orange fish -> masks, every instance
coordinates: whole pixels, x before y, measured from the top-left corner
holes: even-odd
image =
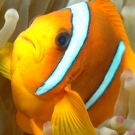
[[[120,76],[123,70],[128,67],[135,69],[135,63],[134,65],[135,56],[130,46],[121,18],[113,4],[108,0],[97,0],[88,3],[84,2],[73,5],[47,15],[40,16],[36,18],[28,29],[19,35],[14,44],[13,53],[11,61],[11,82],[14,101],[18,111],[16,117],[18,125],[25,131],[32,134],[31,123],[34,134],[41,134],[43,123],[50,121],[54,110],[56,112],[58,104],[66,98],[69,100],[75,100],[75,98],[70,98],[72,94],[76,97],[76,95],[70,91],[73,90],[79,94],[85,104],[93,125],[97,126],[105,120],[111,117],[113,114],[114,105],[119,91],[120,83]],[[67,87],[71,90],[67,91],[65,90]],[[65,102],[65,106],[68,106],[68,102]],[[61,113],[61,117],[67,113]],[[2,73],[4,74],[5,69],[4,67]],[[92,127],[92,131],[94,132]]]

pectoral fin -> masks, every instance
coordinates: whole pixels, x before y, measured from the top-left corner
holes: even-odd
[[[10,72],[11,57],[12,53],[13,44],[8,42],[7,42],[3,49],[1,50],[0,51],[0,74],[1,72],[3,76],[9,79],[11,79]]]
[[[43,129],[40,129],[40,127],[43,127],[43,123],[37,120],[32,119],[30,120],[31,124],[31,125],[34,135],[43,135]]]
[[[28,119],[25,115],[18,111],[16,114],[16,122],[19,127],[24,131],[30,134],[32,134],[33,133],[31,127],[30,123],[30,119]]]
[[[96,135],[96,132],[91,122],[85,107],[83,102],[79,95],[75,92],[66,88],[65,91],[65,95],[61,101],[57,103],[54,109],[54,111],[52,117],[51,124],[53,132],[54,135]]]

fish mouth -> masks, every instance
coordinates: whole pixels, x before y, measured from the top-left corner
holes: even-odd
[[[30,44],[35,48],[33,49],[36,49],[35,45],[32,40],[31,40],[25,36],[21,36],[22,39],[26,42]]]

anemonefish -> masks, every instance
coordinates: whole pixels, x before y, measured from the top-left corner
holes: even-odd
[[[120,76],[123,70],[128,67],[135,69],[135,63],[134,65],[135,56],[131,48],[120,16],[114,5],[108,0],[96,0],[92,2],[84,2],[73,5],[47,15],[40,16],[35,19],[28,29],[20,34],[14,43],[13,52],[11,62],[11,71],[9,77],[11,73],[11,82],[14,101],[18,111],[16,115],[17,124],[26,132],[32,133],[30,123],[35,135],[42,135],[41,131],[44,123],[51,120],[53,112],[60,109],[55,109],[60,102],[64,99],[73,100],[76,98],[70,98],[69,94],[74,95],[71,91],[74,91],[79,94],[85,105],[93,125],[96,127],[105,120],[111,117],[113,114],[114,105],[118,95],[120,84]],[[65,122],[70,112],[68,113],[61,113],[61,117],[65,116]],[[67,106],[68,102],[64,102],[63,108]],[[74,125],[72,120],[70,127]],[[33,129],[41,130],[37,132]],[[74,110],[68,109],[72,112]],[[66,91],[65,88],[70,90]],[[3,74],[5,73],[3,68]],[[74,106],[78,106],[75,103]]]

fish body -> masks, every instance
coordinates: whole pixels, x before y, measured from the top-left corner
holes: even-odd
[[[18,125],[25,131],[31,133],[32,131],[30,125],[42,131],[43,122],[50,121],[55,107],[58,102],[62,100],[65,95],[65,87],[68,87],[72,90],[78,93],[86,105],[87,110],[93,125],[96,126],[113,115],[113,110],[120,86],[120,76],[123,70],[129,67],[135,69],[133,62],[135,60],[135,56],[131,48],[121,19],[117,11],[117,10],[111,2],[107,0],[94,0],[96,1],[87,3],[85,2],[79,3],[49,14],[37,17],[28,29],[20,34],[16,40],[14,46],[11,64],[11,80],[13,97],[18,111],[16,117]],[[41,134],[43,133],[37,132],[33,128],[34,134]]]

